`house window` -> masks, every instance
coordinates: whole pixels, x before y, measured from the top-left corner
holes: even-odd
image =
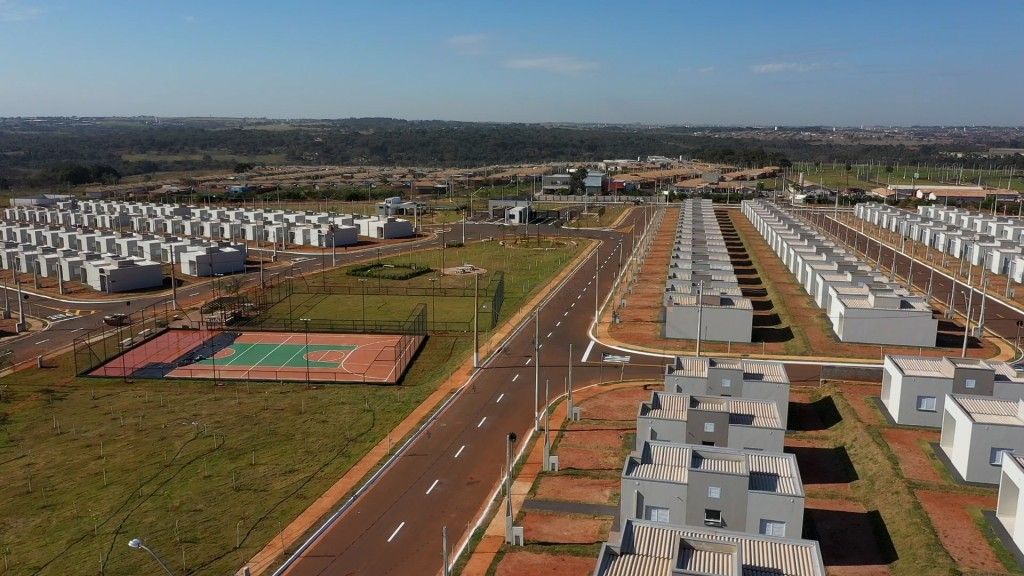
[[[993,447],[990,452],[990,464],[994,466],[1000,466],[1002,463],[1004,453],[1011,453],[1013,450],[1009,448],[1003,448]]]
[[[715,423],[713,422],[708,422],[704,423],[704,432],[708,433],[712,433],[715,432]]]
[[[966,379],[965,382],[965,387],[968,389],[974,389],[976,386],[976,380],[974,379]]]
[[[762,519],[760,522],[759,533],[763,535],[778,537],[785,537],[786,531],[786,522]]]
[[[705,509],[705,513],[704,524],[711,526],[723,526],[721,510]]]
[[[719,499],[721,496],[721,488],[719,487],[710,486],[708,489],[708,498]]]
[[[923,411],[936,412],[936,397],[926,396],[917,396],[917,411]]]
[[[644,506],[644,518],[650,521],[664,523],[669,523],[669,508],[650,506]]]
[[[731,379],[722,379],[722,384],[721,382],[722,387],[727,388],[731,387]]]

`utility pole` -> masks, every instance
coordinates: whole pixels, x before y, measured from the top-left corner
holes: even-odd
[[[974,291],[974,290],[970,282],[970,276],[968,282],[969,296],[967,306],[963,341],[962,346],[962,357],[966,357],[966,351],[971,319]]]
[[[535,431],[539,432],[540,428],[539,421],[539,413],[537,408],[539,403],[539,374],[540,370],[539,353],[540,348],[539,335],[539,307],[535,314],[535,328],[534,351],[535,379],[534,417],[535,423]]]
[[[178,309],[176,280],[175,269],[175,261],[176,249],[172,245],[170,253],[171,269],[172,302],[172,307],[175,311]],[[63,294],[63,286],[61,282],[61,288],[60,293]]]
[[[512,540],[513,517],[511,488],[512,468],[512,447],[518,438],[514,432],[508,432],[506,439],[506,474],[505,481],[506,503],[506,542],[511,544]]]
[[[478,324],[479,314],[479,278],[480,274],[476,273],[474,276],[474,305],[473,328],[473,364],[474,368],[479,368],[479,344],[478,340],[479,334]]]
[[[595,249],[594,255],[595,257],[595,287],[594,296],[595,308],[594,319],[595,329],[597,329],[599,322],[599,270],[600,266],[599,249]]]
[[[443,525],[442,530],[442,576],[450,576],[450,570],[448,552],[447,531],[447,527]]]
[[[20,278],[19,280],[15,274],[17,292],[19,321],[16,325],[16,332],[20,333],[27,329],[27,324],[24,312],[24,298],[21,287]]]
[[[572,354],[573,350],[573,345],[569,342],[568,363],[567,392],[567,415],[570,421],[572,420],[573,404],[572,388],[573,384],[572,379],[572,374],[573,358]]]
[[[703,293],[703,287],[704,281],[700,279],[698,286],[698,315],[697,328],[696,351],[696,356],[700,357],[701,338],[702,328]]]

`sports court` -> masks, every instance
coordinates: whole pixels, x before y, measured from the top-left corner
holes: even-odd
[[[167,330],[161,334],[127,351],[91,372],[92,376],[151,378],[179,378],[245,380],[389,383],[398,383],[424,338],[420,335],[314,333],[278,332],[245,332],[210,330]]]

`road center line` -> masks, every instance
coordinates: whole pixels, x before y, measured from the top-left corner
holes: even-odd
[[[440,481],[436,478],[427,490],[425,494],[429,495],[439,482]]]
[[[477,428],[480,428],[485,422],[487,418],[485,415],[478,424]]]
[[[512,382],[515,382],[519,377],[519,373],[515,374],[513,378],[512,377]]]
[[[400,530],[404,527],[405,523],[403,520],[398,526],[387,540],[389,543],[396,537]]]
[[[575,302],[574,302],[570,305],[570,309],[571,308],[575,307]]]
[[[559,321],[557,321],[555,326],[558,327],[560,326],[561,322]]]
[[[504,393],[501,393],[497,399],[496,398],[496,403],[500,403],[500,402],[503,398],[504,397]]]
[[[50,339],[45,339],[40,341],[39,341],[34,344],[36,345],[41,344],[46,342]]]
[[[533,359],[532,358],[528,358],[525,364],[528,365],[532,362]]]
[[[581,359],[582,362],[587,362],[590,354],[592,350],[595,343],[593,340],[591,340],[584,353]]]
[[[549,338],[552,336],[553,332],[549,332],[546,337]]]
[[[458,458],[465,448],[465,445],[462,445],[456,453],[455,452],[454,458]]]
[[[199,292],[195,292],[188,295],[189,297],[193,297],[196,296],[200,294]]]
[[[563,317],[567,317],[568,313],[568,311],[566,311],[563,313]]]

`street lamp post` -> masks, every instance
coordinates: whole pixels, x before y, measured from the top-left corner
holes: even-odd
[[[146,546],[144,544],[139,538],[131,539],[128,544],[130,548],[143,550],[149,554],[160,566],[168,576],[173,576],[173,574],[163,562],[155,553],[155,552]]]
[[[362,285],[362,318],[363,330],[365,330],[366,318],[366,303],[365,299],[366,293],[366,286],[367,278],[360,278],[359,281]]]
[[[1024,321],[1020,320],[1016,320],[1016,331],[1015,346],[1019,351],[1020,347],[1020,338],[1021,328],[1024,327]]]
[[[309,347],[309,322],[312,320],[308,318],[299,318],[304,323],[305,329],[305,348],[304,353],[306,373],[306,381],[308,387],[310,383]]]
[[[513,446],[517,440],[517,435],[513,432],[508,432],[506,438],[506,476],[505,481],[506,503],[506,541],[511,543],[512,539],[512,528],[513,518],[511,489],[512,481],[512,462]]]

